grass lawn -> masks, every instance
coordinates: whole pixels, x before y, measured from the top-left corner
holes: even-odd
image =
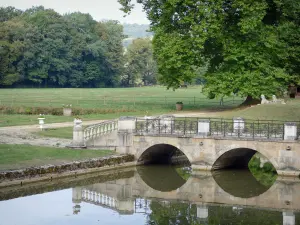
[[[73,137],[73,128],[71,127],[61,127],[63,128],[47,129],[49,130],[39,131],[34,134],[37,134],[41,136],[48,137],[63,138],[68,139],[72,139]]]
[[[48,147],[44,147],[27,145],[18,145],[0,144],[0,170],[5,170],[16,169],[34,166],[39,166],[49,164],[57,164],[65,162],[69,162],[73,161],[105,156],[115,154],[115,151],[103,150],[82,150],[64,149]]]
[[[179,89],[175,91],[168,90],[164,87],[119,88],[109,89],[110,88],[80,89],[0,89],[0,106],[18,107],[22,107],[24,112],[28,109],[25,107],[57,107],[62,108],[62,104],[72,104],[73,108],[82,109],[102,109],[105,111],[100,114],[92,114],[79,116],[84,120],[93,120],[110,119],[117,118],[121,116],[130,116],[156,115],[170,113],[175,113],[175,102],[182,101],[184,105],[184,111],[197,110],[203,110],[232,108],[237,106],[244,100],[236,97],[229,97],[224,100],[224,106],[220,107],[219,100],[208,100],[201,92],[201,86],[195,86],[184,89]],[[37,124],[38,115],[0,114],[0,127],[7,126]],[[73,117],[46,115],[46,123],[65,122],[72,121]]]
[[[260,105],[240,110],[225,111],[225,112],[220,113],[221,116],[225,118],[240,117],[247,119],[271,120],[290,121],[300,121],[300,99],[291,99],[287,101],[287,104],[274,104]]]
[[[72,107],[77,108],[95,108],[122,109],[142,111],[161,110],[174,110],[176,102],[181,101],[184,103],[186,109],[205,108],[214,106],[219,108],[219,100],[209,100],[201,92],[201,86],[192,86],[185,89],[179,89],[175,91],[171,90],[168,90],[164,87],[155,86],[157,87],[124,88],[113,88],[75,89],[61,89],[57,88],[53,89],[0,89],[0,105],[13,106],[24,106],[47,107],[62,107],[63,104],[72,104]],[[229,97],[224,99],[224,104],[230,106],[239,104],[243,100],[240,98]]]

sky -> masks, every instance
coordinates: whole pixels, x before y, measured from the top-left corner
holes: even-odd
[[[83,13],[89,13],[95,20],[99,21],[105,19],[111,19],[120,21],[122,23],[129,23],[148,24],[150,23],[146,17],[146,14],[144,13],[140,4],[135,4],[135,8],[129,16],[124,17],[125,14],[120,10],[121,6],[116,0],[0,0],[0,7],[12,6],[16,8],[24,10],[32,7],[41,5],[47,8],[53,9],[61,14],[79,11]],[[131,0],[135,3],[136,3],[136,0]]]

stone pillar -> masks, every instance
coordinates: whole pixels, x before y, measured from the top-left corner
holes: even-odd
[[[79,148],[85,147],[84,135],[84,131],[82,125],[82,120],[80,119],[74,119],[73,136],[72,146],[70,147]]]
[[[233,118],[233,130],[235,133],[239,132],[240,133],[244,132],[245,126],[245,122],[243,118],[237,117],[238,118]]]
[[[197,205],[197,218],[198,218],[202,221],[207,221],[208,219],[208,207],[205,205]]]
[[[41,117],[39,119],[38,117],[40,129],[42,130],[46,129],[44,127],[45,121],[44,123],[45,118]]]
[[[117,203],[116,207],[119,213],[125,215],[127,214],[128,215],[134,214],[134,201],[130,199],[126,200],[121,200],[117,201]]]
[[[74,187],[76,188],[72,188],[72,202],[76,204],[80,204],[82,200],[82,188],[80,187]]]
[[[295,225],[295,216],[294,212],[283,212],[283,225]]]
[[[284,140],[296,140],[297,138],[297,127],[296,123],[290,122],[289,123],[285,123],[284,128]]]
[[[119,121],[118,122],[118,145],[117,152],[122,154],[126,154],[130,153],[130,150],[133,145],[133,135],[135,131],[136,127],[136,117],[120,117]]]
[[[81,208],[80,204],[82,200],[82,188],[78,187],[74,188],[72,188],[72,202],[74,203],[73,210],[73,214],[77,214],[79,213]]]
[[[206,119],[199,119],[198,122],[198,135],[201,136],[205,137],[209,136],[210,132],[210,120]]]

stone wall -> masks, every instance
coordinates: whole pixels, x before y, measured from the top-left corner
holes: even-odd
[[[68,163],[57,165],[47,165],[38,167],[34,167],[17,170],[9,171],[5,171],[0,173],[0,182],[24,178],[31,178],[45,175],[50,174],[60,173],[79,170],[85,169],[102,167],[107,166],[111,166],[121,164],[128,162],[134,162],[134,155],[121,155],[119,156],[112,156],[99,158],[95,158],[81,161],[76,161]]]

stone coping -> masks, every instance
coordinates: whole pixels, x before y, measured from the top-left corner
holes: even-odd
[[[48,165],[36,167],[32,167],[23,169],[8,171],[0,172],[0,187],[2,182],[12,181],[18,179],[28,179],[37,178],[41,179],[44,176],[51,174],[61,174],[70,172],[81,173],[86,173],[91,172],[92,169],[105,168],[110,167],[115,168],[116,165],[124,164],[125,163],[134,162],[134,155],[121,155],[119,156],[113,156],[97,158],[87,159],[89,160],[77,161],[71,162],[58,165]],[[54,178],[50,175],[50,179]]]

